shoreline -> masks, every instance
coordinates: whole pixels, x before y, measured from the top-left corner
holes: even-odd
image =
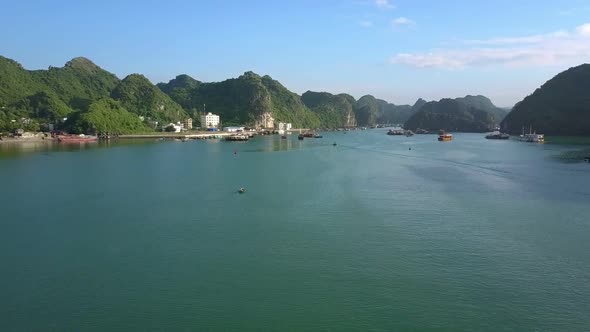
[[[0,140],[0,144],[12,144],[33,143],[52,143],[57,142],[57,139],[51,138],[52,137],[42,138],[37,137],[29,138],[18,138],[2,137],[2,140]]]

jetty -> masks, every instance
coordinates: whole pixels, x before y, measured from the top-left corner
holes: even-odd
[[[143,134],[137,134],[119,135],[118,138],[121,139],[148,139],[152,138],[157,139],[203,139],[222,138],[233,135],[236,133],[222,132],[210,132],[188,133],[171,133],[161,132],[163,133]]]

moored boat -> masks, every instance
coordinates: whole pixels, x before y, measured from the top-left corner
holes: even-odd
[[[298,136],[298,140],[303,140],[305,136],[303,134],[299,134]]]
[[[523,126],[523,131],[521,135],[520,136],[520,140],[524,142],[535,143],[544,143],[544,134],[538,134],[532,130],[532,126],[530,126],[529,133],[527,134],[524,133],[524,128]]]
[[[389,131],[388,129],[387,135],[397,136],[401,136],[404,135],[404,130],[402,129],[390,129]]]
[[[90,142],[94,142],[98,141],[98,137],[96,136],[80,134],[81,135],[59,135],[57,138],[58,142],[63,143],[79,143]]]
[[[485,136],[486,139],[509,139],[510,135],[506,133],[501,133],[501,132],[497,130]]]
[[[453,139],[453,135],[445,132],[444,130],[440,130],[439,133],[438,141],[452,141]]]
[[[421,128],[417,128],[416,130],[416,134],[429,134],[429,131]]]

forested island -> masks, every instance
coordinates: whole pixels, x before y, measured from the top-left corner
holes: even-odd
[[[589,107],[590,65],[582,65],[560,74],[515,106],[512,112],[496,107],[486,96],[472,96],[428,102],[420,98],[412,105],[396,105],[367,94],[357,100],[352,95],[308,91],[299,96],[268,75],[264,76],[251,72],[220,82],[201,82],[185,74],[180,75],[166,83],[154,84],[141,74],[132,74],[122,79],[98,66],[88,59],[81,57],[74,58],[62,67],[51,67],[46,70],[27,70],[14,60],[0,56],[0,131],[9,132],[19,129],[35,131],[54,126],[71,133],[143,133],[162,129],[163,125],[191,118],[198,128],[201,113],[208,111],[218,114],[226,125],[261,126],[263,117],[272,117],[275,121],[288,122],[299,128],[333,128],[395,124],[403,125],[408,129],[416,129],[479,132],[489,131],[500,123],[511,132],[518,132],[522,126],[532,126],[549,134],[574,135],[589,135]]]

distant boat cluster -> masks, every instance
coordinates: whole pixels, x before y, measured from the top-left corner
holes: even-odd
[[[531,125],[529,133],[525,134],[523,126],[523,132],[519,137],[519,141],[535,143],[545,143],[544,134],[538,134],[534,132]],[[418,128],[415,133],[410,130],[399,128],[395,128],[393,129],[389,129],[386,134],[392,136],[405,136],[409,137],[415,134],[426,134],[430,133],[426,130]],[[499,128],[495,128],[493,132],[490,133],[485,136],[486,139],[499,140],[506,140],[510,138],[509,134],[501,132]],[[438,141],[444,142],[453,140],[453,135],[444,131],[445,130],[440,130],[438,134]]]

